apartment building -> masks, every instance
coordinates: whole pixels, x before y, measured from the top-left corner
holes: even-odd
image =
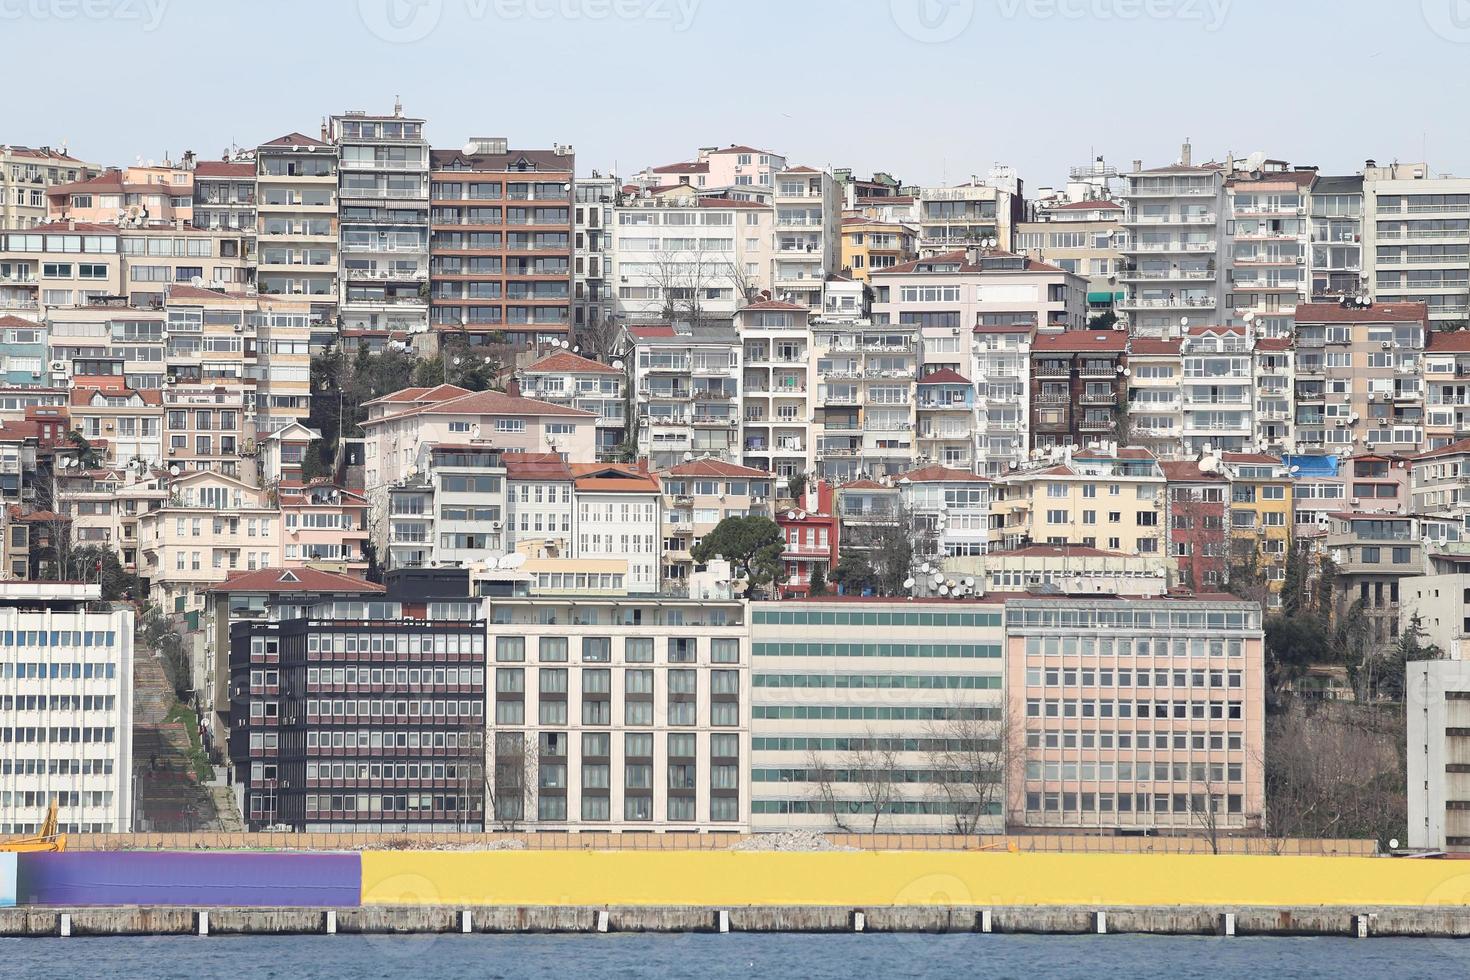
[[[765,299],[742,308],[736,315],[736,330],[742,341],[743,463],[786,480],[798,474],[812,472],[814,465],[812,430],[815,383],[808,306]]]
[[[277,486],[277,499],[281,515],[282,537],[282,565],[287,568],[307,566],[359,577],[367,574],[368,504],[363,495],[336,485],[324,478],[305,484],[282,484]]]
[[[1024,592],[1032,590],[1128,596],[1159,596],[1167,590],[1167,571],[1164,558],[1127,555],[1079,545],[1034,544],[1010,550],[993,550],[982,556],[951,557],[944,560],[938,570],[978,595]],[[933,591],[932,583],[924,591]]]
[[[612,205],[618,201],[623,188],[615,174],[605,176],[594,170],[591,176],[574,180],[573,237],[573,296],[572,311],[574,332],[605,323],[613,307],[613,288],[608,279],[608,252],[612,243],[609,236],[614,225]]]
[[[631,325],[627,329],[633,410],[638,426],[630,436],[640,458],[646,458],[654,469],[666,469],[689,456],[710,456],[733,463],[742,457],[743,379],[742,340],[732,329],[711,325],[700,327],[681,322],[673,325]]]
[[[1167,482],[1167,524],[1169,531],[1169,553],[1174,563],[1179,583],[1192,591],[1208,591],[1222,588],[1227,583],[1231,556],[1230,503],[1231,488],[1228,478],[1215,458],[1206,456],[1198,460],[1180,460],[1164,461],[1159,463]]]
[[[852,481],[862,474],[895,476],[911,467],[914,455],[914,386],[919,358],[916,326],[883,324],[861,319],[823,318],[812,323],[812,344],[816,359],[815,460],[817,477],[834,482]]]
[[[1293,482],[1289,468],[1280,458],[1260,453],[1227,451],[1218,454],[1218,467],[1230,481],[1230,512],[1231,550],[1237,562],[1250,561],[1253,555],[1261,578],[1269,582],[1272,607],[1280,604],[1279,594],[1284,582],[1287,551],[1292,539],[1294,519]]]
[[[691,577],[698,567],[690,554],[691,549],[725,519],[752,516],[771,518],[773,490],[771,477],[767,472],[710,458],[700,458],[657,473],[663,494],[662,506],[663,522],[662,536],[663,578],[666,589],[689,588]]]
[[[789,498],[782,496],[780,500],[786,509],[778,509],[775,518],[785,541],[783,555],[786,577],[781,587],[782,598],[808,595],[814,574],[819,571],[824,582],[829,581],[838,559],[839,526],[833,488],[826,481],[816,481],[803,488],[804,492]]]
[[[387,593],[315,570],[272,569],[267,573],[233,582],[228,597],[263,596],[265,608],[231,623],[229,635],[229,747],[242,814],[251,831],[281,824],[304,832],[476,832],[485,828],[486,629],[477,604],[464,595],[468,575],[444,584],[431,579],[393,580]],[[268,582],[274,575],[316,581],[320,591],[301,595]]]
[[[0,697],[0,739],[8,746],[0,766],[0,834],[35,834],[52,802],[57,803],[60,830],[67,833],[124,833],[133,830],[132,757],[134,612],[127,605],[99,610],[101,587],[96,583],[8,581],[0,585],[0,672],[4,693]]]
[[[47,220],[51,222],[65,221],[111,223],[128,227],[175,227],[193,222],[193,171],[189,167],[165,161],[162,165],[147,164],[120,168],[110,167],[99,174],[69,183],[53,185],[46,190]]]
[[[1360,174],[1349,176],[1318,175],[1311,187],[1308,207],[1311,221],[1309,270],[1311,278],[1310,298],[1314,302],[1337,302],[1366,291],[1366,283],[1363,260],[1364,177]]]
[[[314,346],[324,346],[336,337],[336,312],[339,293],[338,150],[332,143],[293,132],[259,145],[255,151],[255,167],[258,258],[257,285],[261,295],[306,296],[310,303]]]
[[[986,833],[1002,829],[1005,712],[1002,607],[998,604],[934,599],[901,601],[830,597],[751,604],[751,826],[756,831],[819,830]]]
[[[840,228],[841,247],[839,263],[841,273],[861,282],[868,282],[872,272],[889,269],[917,258],[917,234],[913,226],[902,222],[870,218],[859,215],[849,215],[842,218]]]
[[[701,147],[695,160],[647,168],[635,177],[636,185],[642,189],[682,185],[690,186],[702,194],[721,194],[732,199],[770,203],[773,197],[777,174],[787,169],[786,156],[744,145],[732,144],[727,147]]]
[[[1224,167],[1214,163],[1193,166],[1188,142],[1177,164],[1146,170],[1136,160],[1133,172],[1126,175],[1123,259],[1117,278],[1128,294],[1119,308],[1126,313],[1134,334],[1159,337],[1177,336],[1182,320],[1198,324],[1228,323],[1230,312],[1224,301],[1224,271],[1228,263],[1220,251],[1222,221],[1227,213]]]
[[[509,452],[500,456],[506,479],[506,549],[522,555],[537,555],[545,557],[570,557],[574,552],[573,523],[576,511],[574,496],[574,473],[560,454]]]
[[[193,202],[191,223],[194,227],[205,230],[245,232],[250,235],[257,231],[257,168],[253,158],[240,160],[198,161],[193,168]]]
[[[981,246],[1006,250],[1013,249],[1015,226],[1024,218],[1024,204],[1020,181],[1008,167],[994,170],[988,180],[973,179],[967,183],[949,187],[921,187],[918,193],[917,208],[920,225],[918,246],[920,257],[947,253],[954,250]]]
[[[377,116],[355,111],[331,117],[327,136],[338,153],[339,285],[339,312],[343,328],[389,329],[422,332],[428,328],[427,286],[429,281],[430,148],[423,135],[423,119],[404,118],[396,105],[393,115]]]
[[[1432,516],[1462,516],[1470,512],[1470,440],[1462,440],[1429,450],[1401,461],[1411,478],[1410,501],[1398,498],[1400,505],[1407,503],[1410,512]]]
[[[1400,584],[1404,579],[1426,574],[1425,543],[1426,519],[1411,515],[1357,513],[1349,509],[1330,515],[1324,544],[1337,568],[1336,614],[1343,617],[1355,602],[1360,602],[1367,626],[1369,646],[1382,646],[1395,642],[1404,621],[1400,614]]]
[[[1362,257],[1371,295],[1377,304],[1424,304],[1431,324],[1464,325],[1467,321],[1467,292],[1470,288],[1470,177],[1434,177],[1426,163],[1396,163],[1381,167],[1369,160],[1363,173],[1363,230]]]
[[[523,396],[592,413],[596,418],[595,446],[596,458],[601,461],[617,461],[627,439],[627,375],[625,369],[585,358],[576,353],[563,350],[538,359],[515,373],[520,392]]]
[[[991,480],[970,471],[930,464],[907,473],[897,480],[902,506],[933,546],[933,552],[923,557],[953,557],[983,555],[989,548],[990,526]]]
[[[1190,326],[1181,341],[1181,434],[1185,452],[1194,454],[1206,448],[1238,451],[1254,445],[1253,386],[1255,380],[1252,333],[1248,327]]]
[[[129,388],[112,378],[80,378],[73,378],[70,414],[73,430],[81,432],[84,438],[98,442],[105,457],[122,466],[137,460],[157,461],[165,458],[162,446],[162,393],[158,390]]]
[[[828,275],[839,270],[842,256],[841,202],[831,174],[803,166],[781,169],[774,175],[775,251],[770,281],[772,290],[784,300],[805,306],[815,313],[823,309],[823,285]]]
[[[118,229],[115,225],[67,222],[33,224],[25,232],[11,231],[0,234],[0,312],[38,319],[54,308],[85,304],[90,299],[107,295],[117,295],[123,291],[123,278]]]
[[[1163,556],[1167,549],[1167,480],[1158,460],[1146,450],[1106,443],[1084,450],[1062,450],[1055,465],[1037,465],[995,481],[991,506],[998,537],[1006,551],[1030,544],[1081,545],[1129,555]]]
[[[991,477],[1003,475],[1028,457],[1031,438],[1030,384],[1031,380],[1031,348],[1035,328],[1027,324],[982,324],[975,326],[971,338],[969,370],[967,374],[976,384],[975,471]]]
[[[364,483],[371,500],[388,485],[411,475],[409,469],[417,466],[419,447],[441,444],[481,443],[498,451],[559,452],[574,460],[588,460],[594,457],[595,417],[589,412],[492,390],[473,393],[449,384],[427,389],[412,387],[363,403],[369,415],[362,424],[365,436]]]
[[[1283,161],[1265,161],[1256,168],[1229,175],[1225,181],[1229,265],[1222,319],[1252,315],[1251,323],[1261,336],[1280,337],[1289,335],[1295,305],[1311,300],[1309,266],[1311,224],[1306,205],[1317,172],[1310,168],[1289,169]]]
[[[163,452],[150,455],[142,448],[121,460],[161,461],[182,471],[211,470],[252,483],[258,479],[254,458],[245,454],[255,445],[256,428],[245,424],[248,405],[244,390],[218,387],[212,390],[174,385],[161,390],[162,406]],[[156,423],[149,420],[156,416],[144,415],[134,425],[151,429]]]
[[[656,322],[687,321],[697,328],[729,323],[735,312],[760,291],[772,289],[776,212],[769,204],[700,195],[684,186],[624,199],[612,209],[607,280],[617,288],[615,313],[634,321]]]
[[[36,148],[14,145],[0,146],[0,227],[11,229],[24,229],[47,222],[47,193],[52,187],[84,181],[100,175],[102,167],[81,160],[68,153],[66,147],[54,148],[47,146]]]
[[[1425,414],[1424,447],[1431,450],[1445,447],[1470,436],[1470,379],[1470,333],[1463,331],[1431,331],[1427,334],[1421,376],[1425,391]]]
[[[0,354],[0,384],[7,386],[39,386],[52,380],[48,367],[47,347],[48,331],[46,325],[35,320],[7,314],[0,314]]]
[[[1056,334],[1037,334],[1030,346],[1030,422],[1031,450],[1085,445],[1092,441],[1115,437],[1126,424],[1125,409],[1129,334],[1119,331],[1072,331]]]
[[[1407,735],[1407,782],[1408,816],[1407,846],[1414,850],[1443,851],[1458,854],[1470,849],[1470,835],[1462,802],[1466,795],[1466,777],[1461,762],[1467,730],[1470,726],[1470,663],[1457,659],[1408,663],[1405,684]]]
[[[154,600],[167,612],[188,612],[202,608],[205,594],[211,585],[222,582],[233,572],[281,566],[281,514],[267,491],[216,472],[201,471],[178,475],[167,483],[167,496],[159,506],[137,515],[139,573]]]
[[[1108,598],[1062,594],[1012,599],[1006,602],[1006,701],[1024,747],[1010,754],[1007,811],[1009,825],[1034,830],[1148,832],[1196,836],[1256,831],[1264,828],[1264,760],[1265,677],[1261,609],[1228,595],[1175,593],[1160,598]]]
[[[1117,279],[1123,258],[1123,206],[1116,201],[1104,199],[1085,199],[1046,204],[1039,201],[1033,208],[1033,219],[1016,223],[1014,248],[1017,252],[1087,279],[1087,305],[1089,314],[1095,315],[1110,311],[1126,296]]]
[[[917,460],[922,463],[933,461],[943,467],[956,467],[968,469],[975,464],[976,385],[952,368],[943,367],[921,375],[916,382],[916,440]]]
[[[499,828],[705,832],[749,830],[750,785],[750,649],[745,604],[733,601],[546,596],[485,598],[483,602],[493,647],[494,709],[488,736],[493,754],[489,792],[493,819]]]
[[[519,349],[567,339],[571,322],[574,155],[571,147],[559,145],[550,150],[512,149],[504,138],[474,138],[461,150],[436,150],[431,153],[430,321],[437,331],[467,333],[473,344],[501,340]]]
[[[627,588],[630,593],[652,594],[660,592],[662,577],[663,505],[661,484],[658,477],[636,468],[611,464],[573,463],[576,540],[572,556],[581,559],[619,559],[627,562]]]
[[[1132,337],[1128,344],[1127,391],[1127,443],[1148,449],[1161,457],[1177,456],[1182,450],[1184,422],[1183,397],[1184,369],[1181,338]]]
[[[387,552],[389,568],[464,566],[484,562],[508,550],[505,526],[507,512],[506,473],[500,452],[487,443],[421,443],[417,463],[408,469],[405,478],[387,487]]]
[[[1295,356],[1291,338],[1285,337],[1265,337],[1256,335],[1253,348],[1253,366],[1254,386],[1251,393],[1253,400],[1254,444],[1266,452],[1281,453],[1294,448],[1296,443],[1294,400]]]
[[[1374,303],[1369,305],[1312,303],[1299,305],[1296,312],[1295,350],[1296,440],[1299,452],[1314,449],[1392,452],[1414,452],[1422,447],[1425,430],[1423,359],[1430,314],[1423,303]]]

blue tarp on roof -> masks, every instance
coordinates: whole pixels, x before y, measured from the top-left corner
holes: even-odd
[[[1291,454],[1283,456],[1283,463],[1291,470],[1293,478],[1298,479],[1329,477],[1337,477],[1339,470],[1340,458],[1335,455],[1299,455]]]

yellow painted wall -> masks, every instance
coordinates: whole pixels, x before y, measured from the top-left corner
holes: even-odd
[[[1285,906],[1470,905],[1470,862],[1372,858],[1175,855],[1080,855],[1076,854],[857,852],[792,853],[770,852],[505,851],[501,852],[365,852],[362,856],[364,905],[673,905],[718,906],[785,905],[844,906],[922,905]]]

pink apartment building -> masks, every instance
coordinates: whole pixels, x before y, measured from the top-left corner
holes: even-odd
[[[1030,595],[1006,601],[1006,684],[1009,706],[1007,824],[1014,828],[1110,833],[1220,834],[1263,830],[1264,673],[1262,619],[1259,605],[1227,595],[1172,593],[1156,599],[1090,595]]]

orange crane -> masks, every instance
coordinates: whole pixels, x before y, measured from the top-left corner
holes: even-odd
[[[60,852],[65,850],[66,842],[66,835],[58,831],[58,806],[57,801],[54,797],[49,804],[46,816],[36,834],[0,840],[0,852]]]

